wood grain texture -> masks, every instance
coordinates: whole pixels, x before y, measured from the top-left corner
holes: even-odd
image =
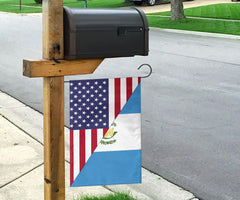
[[[44,200],[65,200],[65,155],[64,151],[65,147],[64,142],[64,76],[60,76],[58,77],[44,77],[43,85],[44,101]],[[43,20],[43,59],[64,59],[63,34],[63,0],[43,0],[42,6]],[[51,71],[51,67],[48,69],[43,67],[44,65],[40,64],[39,66],[42,70]]]
[[[45,77],[43,82],[44,104],[44,200],[65,200],[65,171],[64,134],[64,77]]]
[[[64,48],[63,43],[64,45],[63,36],[63,0],[43,0],[42,6],[43,20],[43,58],[46,59],[52,59],[53,57],[57,59],[63,59],[64,57]]]
[[[80,60],[60,60],[59,59],[60,63],[57,63],[53,61],[47,60],[24,60],[23,63],[23,75],[29,77],[41,77],[62,76],[70,75],[85,74],[89,74],[94,72],[96,68],[100,65],[103,60],[104,59],[82,59]]]

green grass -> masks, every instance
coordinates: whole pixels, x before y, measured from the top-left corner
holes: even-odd
[[[107,195],[99,197],[94,196],[92,197],[86,196],[74,199],[75,200],[137,200],[128,194],[122,193],[115,193],[113,194]]]
[[[203,32],[220,33],[225,34],[240,35],[240,22],[231,22],[223,21],[211,20],[195,19],[191,19],[187,18],[182,20],[174,21],[172,19],[171,21],[169,17],[162,17],[148,16],[148,18],[149,26],[153,27],[157,27],[171,29],[187,30],[192,31],[199,31]]]
[[[208,18],[227,19],[240,20],[240,4],[238,3],[230,3],[228,4],[217,4],[204,6],[192,8],[184,9],[185,16],[198,17],[204,18]],[[153,13],[148,15],[163,15],[170,16],[171,14],[171,12],[162,12],[158,13]]]
[[[41,6],[41,4],[36,4],[34,0],[22,0],[22,11],[20,12],[19,5],[19,0],[0,0],[0,11],[16,13],[33,13],[37,13],[42,12],[42,8],[35,8]],[[111,8],[122,7],[131,5],[133,5],[129,3],[125,3],[124,0],[88,0],[87,3],[88,7],[91,8]],[[64,6],[73,7],[84,7],[84,1],[68,0],[63,0],[63,2]],[[25,6],[34,6],[32,7],[23,7]]]
[[[217,33],[237,35],[240,35],[240,21],[226,21],[226,19],[240,20],[240,3],[219,4],[190,8],[184,10],[185,15],[187,19],[175,21],[170,20],[169,17],[160,17],[163,16],[170,16],[172,12],[165,12],[148,14],[148,19],[150,27],[155,27],[172,29],[176,29],[194,31],[206,32]],[[198,19],[188,18],[189,17],[200,17],[204,19]],[[206,19],[203,18],[212,18],[212,20]],[[213,20],[215,19],[225,19],[223,20]],[[156,16],[150,16],[154,14]]]

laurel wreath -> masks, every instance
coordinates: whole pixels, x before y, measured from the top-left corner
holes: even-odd
[[[116,142],[116,140],[106,141],[101,140],[101,142],[100,143],[104,145],[112,144]]]

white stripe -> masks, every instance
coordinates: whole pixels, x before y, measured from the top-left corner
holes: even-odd
[[[132,81],[132,94],[138,85],[138,78],[133,78]]]
[[[85,131],[85,140],[86,138],[85,147],[85,162],[87,162],[87,161],[91,155],[91,129],[89,129]]]
[[[121,98],[120,96],[121,102],[121,110],[123,108],[126,103],[126,95],[127,97],[126,93],[127,89],[126,88],[127,84],[126,83],[126,78],[121,78],[120,81],[121,81],[120,85],[120,89],[121,93],[120,92]]]
[[[79,132],[78,130],[74,130],[73,133],[73,137],[74,153],[74,171],[73,175],[74,179],[76,178],[79,173]]]
[[[109,79],[109,127],[114,120],[115,108],[114,104],[115,106],[115,102],[114,95],[115,95],[114,90],[115,92],[114,87],[114,79]]]
[[[97,129],[97,144],[99,144],[103,137],[103,129]]]

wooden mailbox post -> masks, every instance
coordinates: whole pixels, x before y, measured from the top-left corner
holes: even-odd
[[[69,75],[86,74],[93,73],[95,69],[99,66],[103,59],[96,59],[74,60],[70,61],[64,60],[63,33],[63,0],[43,0],[43,60],[23,60],[23,75],[31,78],[36,77],[43,77],[44,110],[44,200],[65,200],[65,158],[64,147],[65,149],[64,140],[64,76]],[[60,63],[53,61],[57,59]]]

